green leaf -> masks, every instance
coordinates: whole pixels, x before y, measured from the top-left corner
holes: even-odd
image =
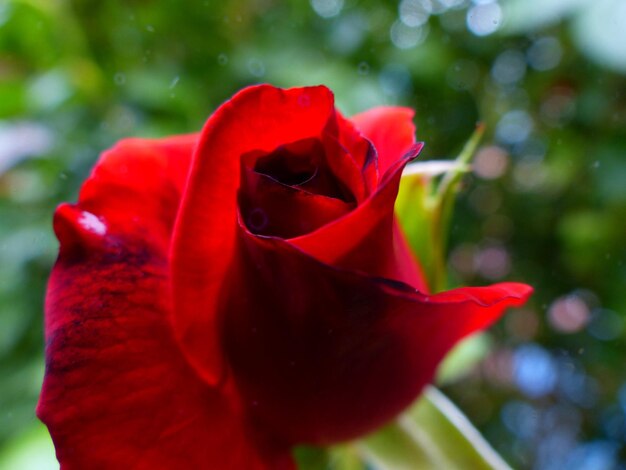
[[[447,289],[446,261],[446,247],[451,216],[455,198],[461,178],[469,169],[469,163],[476,150],[484,132],[484,126],[479,124],[455,161],[427,162],[408,165],[402,179],[395,209],[413,251],[417,255],[432,292],[438,292]],[[441,174],[443,175],[437,183],[434,178]]]
[[[327,448],[321,448],[302,446],[295,449],[294,456],[299,470],[366,470],[366,465],[364,460],[356,447],[350,444],[346,444]]]
[[[431,469],[462,470],[509,470],[510,468],[490,446],[466,418],[443,394],[433,387],[428,387],[420,399],[406,412],[380,431],[360,441],[356,445],[370,466],[378,470],[427,470]]]
[[[415,404],[393,421],[374,433],[359,440],[325,449],[310,447],[298,447],[294,453],[299,470],[496,470],[510,470],[510,468],[490,446],[453,403],[434,387],[428,386]]]
[[[39,422],[34,422],[32,426],[25,432],[17,436],[9,441],[0,452],[0,468],[7,470],[59,470],[59,464],[56,459],[54,447],[47,430],[43,424]]]
[[[439,365],[435,383],[440,385],[454,382],[465,376],[479,362],[484,359],[490,349],[491,343],[490,338],[487,333],[479,333],[466,338],[461,341],[448,353],[442,363]]]
[[[395,210],[412,250],[418,257],[426,278],[432,286],[436,261],[434,252],[431,248],[432,244],[432,234],[430,228],[430,223],[432,216],[432,210],[429,206],[430,196],[433,191],[433,182],[431,176],[414,171],[403,175],[395,206]],[[411,171],[418,164],[411,164]]]
[[[329,468],[330,464],[330,455],[327,449],[307,446],[300,446],[295,449],[293,455],[299,470],[324,470]]]

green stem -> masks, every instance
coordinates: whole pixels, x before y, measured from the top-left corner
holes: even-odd
[[[449,230],[449,226],[457,188],[462,176],[465,172],[484,134],[485,126],[479,122],[475,131],[465,145],[456,160],[455,169],[445,174],[429,204],[429,208],[432,214],[431,225],[433,256],[433,276],[431,290],[436,293],[445,290],[447,286],[446,252],[447,246],[447,237]]]

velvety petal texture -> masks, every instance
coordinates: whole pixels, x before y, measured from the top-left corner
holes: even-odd
[[[411,108],[400,107],[382,106],[357,114],[350,119],[356,128],[372,142],[378,153],[378,167],[381,174],[383,174],[396,163],[399,155],[403,155],[410,150],[415,141],[415,133],[416,129],[413,123],[414,112]]]
[[[531,292],[527,285],[508,283],[485,287],[459,289],[436,295],[421,294],[406,284],[371,277],[324,264],[297,249],[282,239],[257,237],[242,228],[237,252],[223,295],[225,345],[235,378],[255,416],[274,433],[293,443],[327,444],[357,437],[384,424],[412,402],[424,386],[431,381],[437,365],[449,349],[460,339],[493,323],[507,308],[523,304]]]
[[[295,468],[289,449],[296,444],[331,444],[371,432],[397,415],[419,395],[447,351],[460,339],[493,323],[507,307],[522,305],[532,291],[527,285],[508,283],[478,288],[464,288],[432,295],[393,213],[403,167],[419,154],[423,144],[416,142],[411,109],[392,107],[376,108],[348,120],[335,109],[333,94],[324,86],[282,90],[266,84],[244,89],[214,112],[199,134],[156,140],[128,139],[105,152],[81,190],[78,204],[59,206],[53,224],[61,245],[46,297],[46,373],[37,413],[50,430],[63,469],[163,469],[200,468],[278,470]]]
[[[223,278],[233,254],[237,219],[237,193],[240,181],[241,158],[250,152],[270,152],[284,144],[320,136],[334,110],[332,92],[323,86],[284,90],[265,85],[245,88],[223,105],[209,118],[202,131],[177,223],[172,251],[172,264],[175,310],[174,327],[184,352],[201,375],[211,383],[218,383],[224,376],[225,366],[219,342],[217,298],[222,286]]]
[[[332,109],[332,97],[323,88],[280,90],[261,85],[238,94],[229,105],[234,114],[217,111],[208,123],[198,149],[178,222],[173,248],[175,323],[183,347],[204,378],[217,383],[227,369],[233,376],[258,426],[290,443],[326,444],[360,436],[383,424],[412,402],[432,376],[443,355],[460,339],[491,324],[507,307],[521,305],[531,292],[527,286],[515,284],[450,293],[443,296],[427,296],[428,287],[396,223],[393,209],[403,168],[423,147],[415,141],[411,109],[386,107],[360,114],[351,122]],[[231,181],[207,181],[215,163],[208,155],[224,158],[231,154],[240,171],[231,173]],[[234,223],[232,212],[206,213],[207,203],[217,198],[238,199],[239,224]],[[220,140],[226,129],[236,129],[239,136],[234,153],[231,141]],[[361,174],[358,180],[343,177],[355,166]],[[215,236],[229,238],[216,252]],[[290,126],[294,121],[306,123],[297,133]],[[265,141],[257,142],[262,127]]]
[[[384,175],[374,193],[365,201],[349,214],[326,225],[318,230],[292,240],[292,244],[319,260],[331,265],[365,273],[370,276],[387,278],[407,283],[422,291],[427,291],[426,283],[413,258],[399,237],[394,236],[394,205],[404,165],[418,154],[423,145],[417,144],[406,154],[399,154],[396,164]]]
[[[191,136],[157,141],[129,140],[121,143],[105,154],[84,186],[78,204],[58,207],[53,226],[61,243],[59,257],[49,282],[46,304],[46,374],[37,413],[50,430],[62,469],[168,469],[191,468],[257,469],[294,468],[288,450],[253,438],[236,392],[230,384],[216,390],[203,382],[185,360],[175,340],[170,324],[169,268],[167,248],[195,138]]]

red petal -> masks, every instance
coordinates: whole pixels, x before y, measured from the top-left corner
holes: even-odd
[[[191,468],[259,469],[292,468],[289,455],[268,445],[253,446],[234,397],[210,388],[197,377],[178,349],[168,319],[170,309],[167,250],[169,236],[194,138],[157,141],[125,141],[105,154],[84,187],[78,206],[62,205],[56,213],[54,227],[61,242],[60,255],[50,280],[46,302],[46,374],[37,413],[49,428],[63,469],[106,469],[121,468],[154,469]]]
[[[248,227],[253,232],[258,234],[278,236],[282,238],[290,238],[316,229],[339,217],[344,215],[354,208],[355,203],[349,203],[339,199],[312,193],[298,187],[292,187],[281,184],[265,175],[257,173],[246,167],[243,175],[245,189],[240,195],[241,212]]]
[[[395,258],[398,260],[395,267],[397,278],[423,293],[429,293],[431,292],[427,283],[426,277],[402,230],[398,220],[394,217],[393,232],[393,243]]]
[[[324,263],[354,271],[360,271],[374,277],[386,278],[404,282],[422,291],[427,291],[427,287],[414,258],[407,249],[403,238],[394,232],[394,206],[403,166],[421,150],[421,144],[417,144],[412,151],[393,165],[382,179],[376,192],[349,214],[328,224],[313,232],[290,240],[292,244]]]
[[[414,112],[411,108],[397,107],[377,107],[351,117],[350,119],[361,133],[373,143],[378,153],[378,166],[381,176],[409,151],[415,143],[415,127],[413,123]]]
[[[333,97],[331,92],[323,86],[285,90],[263,85],[244,89],[217,110],[206,123],[194,159],[192,172],[176,226],[172,254],[175,313],[174,322],[175,330],[184,351],[190,360],[207,381],[214,383],[219,381],[224,371],[219,342],[216,333],[218,295],[232,256],[236,223],[240,157],[253,150],[268,152],[283,144],[300,140],[319,137],[333,113]]]
[[[520,284],[503,284],[482,288],[467,288],[432,296],[421,295],[404,284],[370,278],[328,266],[295,249],[283,240],[257,237],[242,231],[240,246],[228,290],[222,297],[226,311],[224,329],[225,346],[237,383],[253,413],[274,433],[291,442],[326,444],[353,438],[375,429],[393,417],[414,400],[421,390],[432,378],[437,365],[449,349],[461,338],[489,325],[501,315],[506,308],[523,304],[532,289]]]
[[[354,160],[359,169],[367,194],[374,192],[378,185],[380,176],[378,165],[378,154],[373,146],[372,142],[363,137],[362,133],[356,128],[354,123],[347,119],[340,113],[336,111],[335,116],[337,130],[336,131],[340,144],[345,147]]]
[[[198,134],[154,140],[136,139],[125,139],[104,153],[89,178],[82,187],[79,200],[81,209],[90,214],[96,214],[105,225],[107,231],[115,233],[129,233],[140,234],[147,241],[158,244],[161,249],[167,249],[171,230],[177,213],[181,195],[187,176],[192,152],[198,138]],[[98,225],[97,219],[88,214],[84,220]]]

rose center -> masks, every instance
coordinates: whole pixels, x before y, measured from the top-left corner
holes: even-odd
[[[345,214],[355,207],[355,197],[338,176],[334,174],[327,160],[327,151],[318,139],[307,139],[280,147],[269,153],[256,152],[242,156],[241,183],[239,198],[241,215],[248,229],[255,234],[278,236],[284,238],[290,238],[307,233]]]
[[[280,183],[290,186],[297,186],[302,185],[314,178],[317,172],[317,166],[310,155],[306,155],[290,154],[283,149],[281,149],[276,152],[259,158],[254,167],[254,172],[266,175]]]

